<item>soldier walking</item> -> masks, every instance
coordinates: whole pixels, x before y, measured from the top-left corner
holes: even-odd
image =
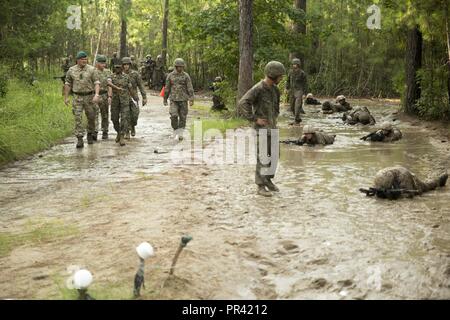
[[[307,83],[307,78],[305,72],[301,68],[301,60],[296,58],[292,60],[292,68],[289,73],[286,85],[286,89],[288,90],[290,109],[295,117],[295,124],[299,124],[302,120],[300,115],[305,113],[303,109],[303,94],[308,90]]]
[[[140,111],[139,107],[139,103],[138,88],[143,98],[143,106],[145,106],[147,102],[146,92],[143,86],[141,78],[138,72],[131,69],[132,65],[132,60],[126,56],[122,61],[123,72],[129,76],[131,83],[131,88],[130,111],[130,115],[129,128],[125,135],[125,139],[130,139],[130,130],[131,132],[131,136],[135,137],[136,133],[135,127],[137,126]]]
[[[164,97],[164,106],[168,105],[168,99],[170,99],[170,107],[169,111],[170,113],[171,125],[174,131],[174,135],[175,139],[182,140],[183,138],[183,130],[185,129],[188,112],[188,100],[191,107],[194,103],[194,91],[191,79],[188,73],[184,72],[185,64],[184,59],[178,58],[174,61],[175,70],[167,76]]]
[[[285,67],[280,62],[272,61],[265,66],[265,79],[261,81],[251,88],[241,99],[238,104],[238,109],[242,116],[254,124],[254,127],[257,131],[257,161],[255,177],[255,182],[258,187],[257,194],[268,197],[272,196],[271,191],[278,192],[278,187],[274,185],[271,180],[274,176],[278,162],[279,152],[278,137],[273,137],[277,143],[277,150],[272,150],[272,130],[277,128],[277,119],[280,109],[280,92],[277,86],[281,81],[286,72]],[[261,139],[267,139],[267,150],[260,150],[260,144]],[[263,161],[267,156],[271,161]]]
[[[104,140],[108,139],[109,123],[109,109],[112,102],[112,88],[108,86],[108,79],[111,78],[112,74],[110,70],[106,68],[107,61],[106,56],[102,55],[98,55],[96,59],[96,68],[97,76],[100,82],[100,97],[99,102],[96,106],[96,129],[94,137],[94,140],[97,140],[97,136],[99,129],[99,117],[101,118],[102,138]]]
[[[95,104],[99,102],[100,82],[93,66],[87,64],[88,62],[87,55],[84,51],[80,51],[76,57],[77,64],[71,67],[68,71],[66,76],[64,96],[64,101],[66,105],[69,105],[69,94],[71,90],[73,94],[72,108],[75,120],[75,134],[78,140],[76,147],[79,148],[84,148],[83,136],[84,138],[84,129],[82,123],[82,113],[84,111],[88,121],[87,140],[89,145],[93,143],[93,135],[95,132]]]

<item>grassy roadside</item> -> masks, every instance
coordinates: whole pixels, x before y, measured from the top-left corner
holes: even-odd
[[[15,79],[9,80],[8,92],[5,98],[0,98],[0,166],[8,162],[20,159],[26,156],[47,148],[66,137],[72,132],[73,122],[73,116],[70,108],[64,105],[61,93],[61,81],[50,79],[41,79],[33,86],[28,85]]]

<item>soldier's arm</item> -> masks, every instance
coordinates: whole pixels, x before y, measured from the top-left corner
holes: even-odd
[[[189,75],[187,75],[187,89],[189,97],[189,100],[193,102],[194,100],[194,91],[192,81]]]
[[[238,104],[238,111],[239,115],[251,122],[255,122],[256,121],[256,117],[254,116],[253,107],[254,104],[257,100],[258,95],[257,94],[257,90],[254,88],[252,88],[241,98]]]
[[[70,92],[73,85],[73,81],[72,74],[71,70],[69,70],[66,75],[65,83],[64,88],[64,101],[67,106],[69,104],[68,97]]]
[[[274,110],[275,112],[275,117],[278,117],[280,112],[281,93],[280,93],[278,89],[277,90],[276,102]]]
[[[137,84],[140,92],[144,101],[145,100],[147,99],[145,90],[143,86],[142,81],[139,75],[136,76],[137,80]]]
[[[170,73],[167,77],[165,86],[164,97],[164,103],[167,103],[168,97],[169,99],[171,88],[171,86]]]
[[[306,73],[305,72],[303,73],[304,77],[304,87],[303,85],[304,94],[307,94],[308,90],[308,81]]]

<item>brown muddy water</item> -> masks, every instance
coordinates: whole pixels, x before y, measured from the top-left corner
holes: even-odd
[[[306,106],[305,122],[337,136],[335,145],[322,147],[281,146],[281,158],[275,181],[282,191],[271,198],[261,198],[255,194],[253,165],[205,165],[174,164],[170,153],[156,154],[153,150],[170,151],[173,146],[167,106],[163,107],[160,98],[151,96],[149,106],[143,108],[136,138],[122,149],[114,143],[114,136],[80,150],[75,150],[73,138],[30,159],[14,163],[0,170],[0,298],[60,299],[73,297],[65,287],[68,266],[75,265],[86,267],[95,275],[91,290],[98,299],[127,299],[131,297],[133,278],[139,262],[134,249],[141,241],[149,241],[155,248],[155,256],[146,262],[146,288],[143,299],[185,298],[195,299],[450,299],[450,187],[444,188],[410,200],[388,201],[367,198],[357,189],[370,186],[376,171],[388,166],[404,165],[422,178],[449,167],[450,144],[430,136],[426,128],[397,120],[405,139],[391,144],[371,144],[358,139],[373,128],[344,126],[338,116],[317,114],[318,107]],[[397,105],[380,102],[350,100],[351,105],[367,105],[380,124],[384,119],[396,119]],[[185,233],[195,238],[182,253],[174,277],[168,277],[168,270],[180,238]],[[282,138],[297,138],[303,127],[289,127],[289,116],[283,115],[280,120]],[[202,117],[197,113],[191,112],[190,121]]]

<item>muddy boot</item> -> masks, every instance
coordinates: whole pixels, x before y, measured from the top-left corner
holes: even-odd
[[[265,186],[263,185],[259,185],[258,188],[257,194],[265,197],[272,197],[272,193],[270,191],[266,190]]]
[[[445,186],[448,179],[448,175],[447,173],[442,175],[441,175],[439,179],[439,185],[440,187],[444,187]]]
[[[130,140],[131,139],[129,130],[125,135],[125,139]]]
[[[131,136],[134,137],[135,137],[136,133],[135,128],[136,127],[132,126],[131,131]]]
[[[87,135],[87,140],[89,145],[93,144],[94,143],[93,140],[94,142],[93,138],[93,134],[89,133]]]
[[[305,114],[305,112],[303,108],[304,107],[300,108],[299,113],[301,114]]]
[[[84,147],[83,137],[77,137],[78,141],[77,140],[76,148],[78,148],[79,149]]]
[[[124,146],[126,145],[125,140],[125,139],[124,135],[120,135],[120,137],[119,142],[120,146]]]
[[[93,141],[97,141],[98,139],[98,132],[95,132],[92,136]]]
[[[267,179],[266,184],[265,184],[267,188],[271,191],[275,192],[279,192],[280,191],[278,187],[274,184],[273,183],[270,179]]]
[[[102,137],[103,140],[107,140],[108,138],[108,132],[103,132]]]
[[[117,133],[116,140],[115,138],[116,143],[119,143],[120,141],[120,137],[121,137],[120,133]]]

